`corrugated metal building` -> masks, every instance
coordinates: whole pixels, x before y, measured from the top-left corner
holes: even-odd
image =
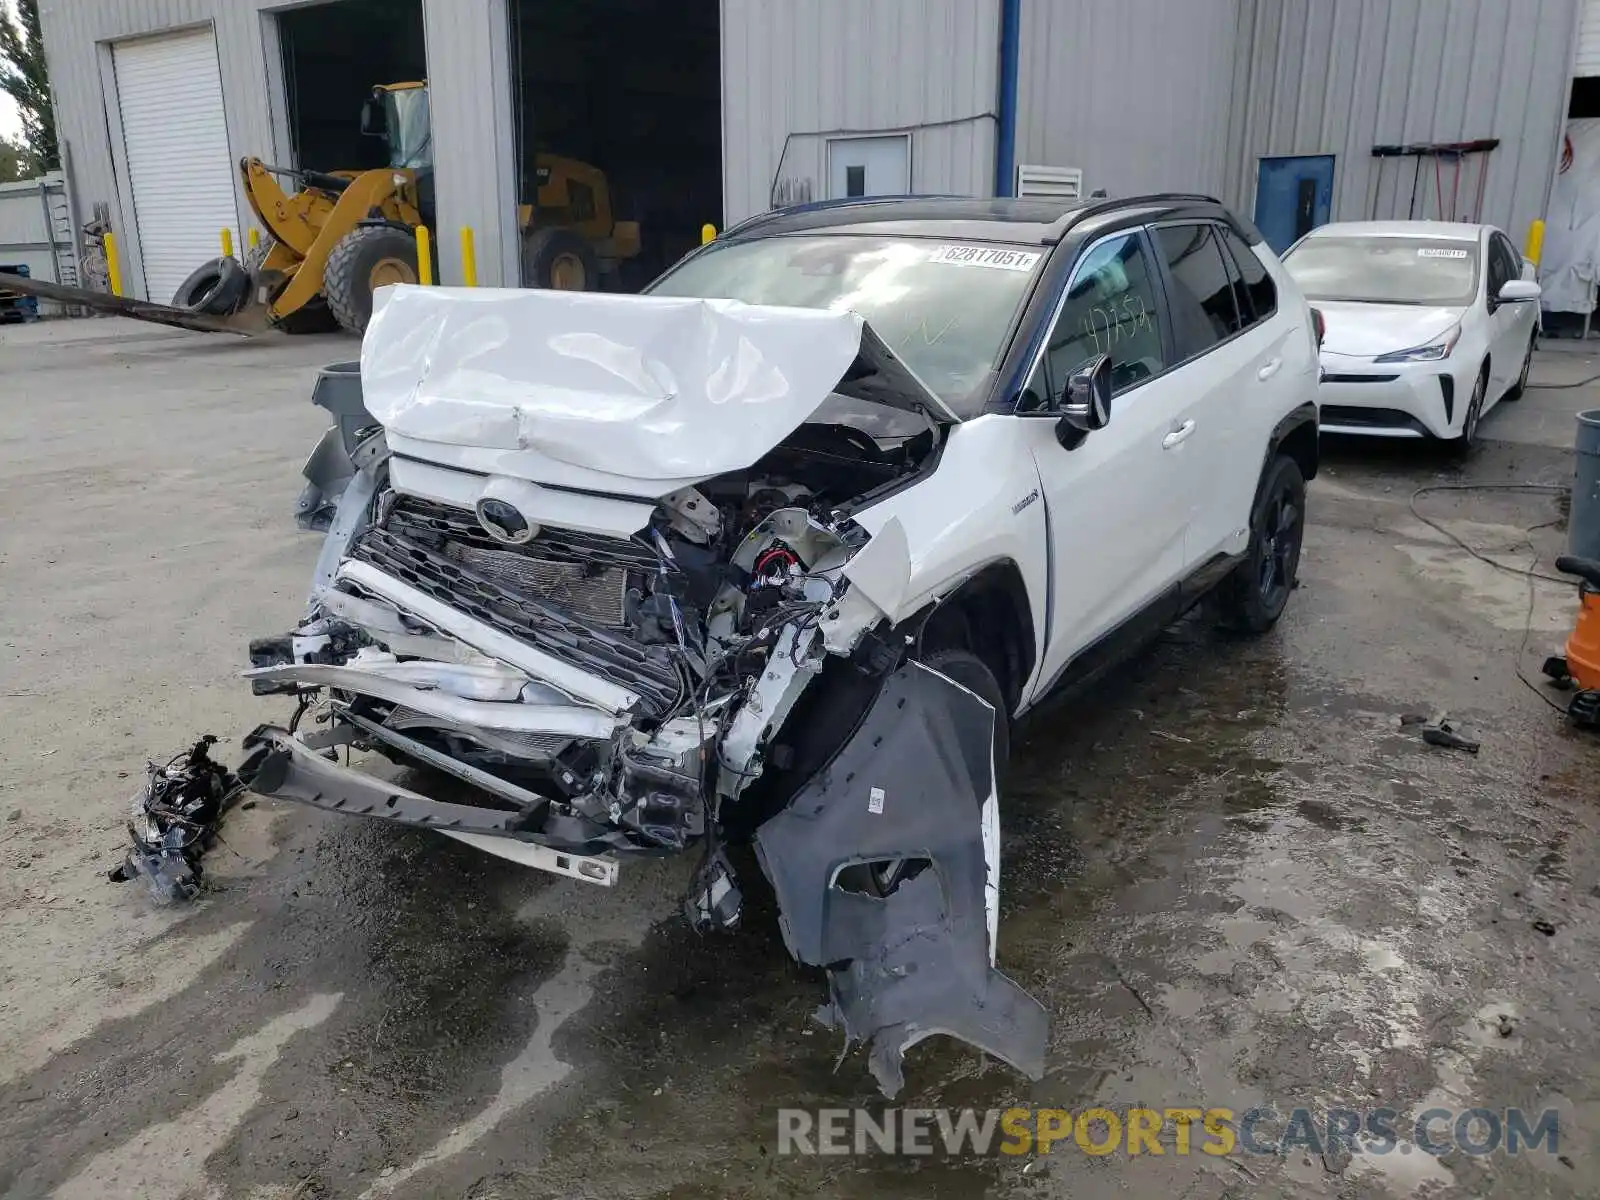
[[[720,39],[721,212],[705,216],[728,224],[772,205],[860,192],[918,191],[987,194],[1013,186],[997,159],[1080,171],[1083,191],[1205,190],[1252,214],[1258,203],[1307,206],[1294,220],[1479,213],[1486,219],[1520,234],[1543,209],[1554,172],[1583,0],[907,0],[717,0]],[[214,38],[221,122],[194,125],[189,141],[224,135],[229,153],[292,163],[295,150],[279,18],[308,7],[276,0],[42,0],[46,48],[79,212],[104,202],[122,238],[134,290],[146,288],[145,257],[173,259],[185,219],[215,246],[216,195],[161,225],[154,208],[175,203],[149,183],[140,213],[140,162],[157,163],[174,141],[126,129],[124,114],[147,126],[162,103],[161,60],[145,71],[134,38]],[[514,16],[548,0],[420,0],[432,102],[440,227],[475,229],[481,282],[518,279],[517,197],[525,50],[513,34]],[[1465,156],[1373,158],[1372,146],[1499,139],[1493,151]],[[1006,21],[1016,20],[1015,110],[1010,110],[1003,44]],[[460,279],[456,238],[439,238],[444,280]],[[232,226],[242,231],[249,211],[234,184]],[[170,192],[180,191],[187,165],[177,156]],[[170,279],[169,264],[147,274],[163,288]]]

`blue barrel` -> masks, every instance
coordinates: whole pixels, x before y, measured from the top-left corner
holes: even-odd
[[[1600,408],[1578,413],[1575,446],[1575,472],[1569,521],[1568,554],[1581,557],[1600,558]]]

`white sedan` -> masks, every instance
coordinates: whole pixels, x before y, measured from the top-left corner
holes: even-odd
[[[1522,260],[1505,233],[1488,225],[1424,221],[1339,222],[1315,229],[1285,253],[1284,266],[1323,317],[1321,432],[1404,438],[1430,437],[1447,440],[1463,452],[1473,445],[1482,416],[1501,399],[1518,399],[1526,383],[1537,331],[1539,285],[1522,277]]]

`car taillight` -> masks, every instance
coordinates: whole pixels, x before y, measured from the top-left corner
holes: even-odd
[[[1324,315],[1313,306],[1310,311],[1317,346],[1320,351],[1324,341],[1326,326]]]

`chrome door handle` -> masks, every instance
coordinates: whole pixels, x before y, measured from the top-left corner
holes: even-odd
[[[1281,357],[1274,357],[1257,371],[1257,376],[1258,380],[1265,381],[1271,378],[1281,367],[1283,361]]]
[[[1196,421],[1190,419],[1177,426],[1165,435],[1162,442],[1163,449],[1172,449],[1181,443],[1193,433],[1196,427]]]

